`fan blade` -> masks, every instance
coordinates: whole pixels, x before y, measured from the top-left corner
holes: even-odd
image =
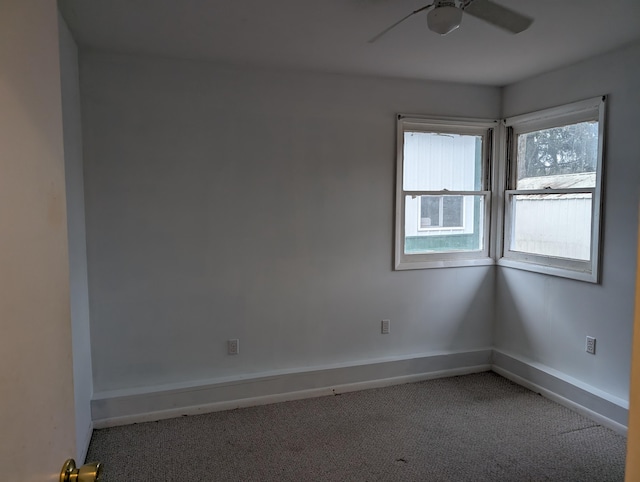
[[[409,14],[381,32],[369,40],[368,39],[368,43],[373,43],[398,25],[414,15],[423,11],[433,6],[434,4],[429,5],[425,6],[418,9]]]
[[[495,26],[516,34],[526,30],[532,24],[533,19],[495,3],[490,0],[473,0],[464,7],[464,12],[489,23]]]

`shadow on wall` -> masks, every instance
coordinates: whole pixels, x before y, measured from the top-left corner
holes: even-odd
[[[533,359],[536,352],[535,336],[526,322],[526,318],[523,314],[526,310],[527,304],[539,305],[544,302],[544,290],[533,288],[527,291],[526,300],[519,300],[510,286],[508,278],[510,268],[495,268],[495,307],[493,331],[493,344],[495,348],[517,353]]]
[[[465,292],[469,295],[466,300],[460,299],[458,309],[459,313],[456,317],[456,326],[450,326],[443,344],[443,349],[457,351],[466,348],[473,348],[490,347],[493,343],[493,335],[492,331],[495,318],[494,300],[495,296],[495,267],[471,267],[455,269],[456,277],[464,278],[464,281],[468,288]],[[471,277],[468,270],[480,270],[485,271],[478,276]],[[460,286],[458,282],[452,286]]]

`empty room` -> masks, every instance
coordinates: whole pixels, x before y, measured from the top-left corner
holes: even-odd
[[[56,2],[4,0],[0,12],[1,293],[0,396],[2,444],[0,466],[12,468],[6,480],[97,480],[117,481],[226,480],[575,480],[640,480],[640,341],[634,342],[640,173],[640,6],[636,0],[461,0],[426,2],[410,0],[210,0],[60,0]]]

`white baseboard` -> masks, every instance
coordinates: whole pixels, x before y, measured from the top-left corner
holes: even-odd
[[[125,390],[97,393],[92,401],[92,418],[96,429],[210,412],[335,394],[425,380],[487,371],[491,369],[492,350],[488,348],[471,351],[420,355],[371,362],[363,364],[332,366],[297,371],[264,373],[257,376],[234,379],[214,380],[198,383],[146,388],[138,390]]]
[[[492,370],[502,376],[515,382],[587,417],[623,435],[627,435],[628,402],[606,393],[541,364],[510,354],[494,349]]]
[[[121,390],[97,393],[92,401],[93,429],[159,420],[163,419],[329,395],[438,378],[476,373],[490,370],[579,413],[623,435],[627,434],[628,402],[596,389],[553,369],[518,356],[494,349],[487,348],[473,351],[420,355],[376,361],[360,364],[319,367],[309,369],[262,373],[254,376],[222,379],[128,390]],[[89,433],[84,454],[86,455],[91,434]]]
[[[77,457],[78,467],[86,463],[87,463],[86,458],[93,433],[94,425],[92,421],[88,426],[83,440],[78,442],[79,444],[76,451],[77,453]]]

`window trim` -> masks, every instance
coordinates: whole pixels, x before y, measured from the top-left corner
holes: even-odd
[[[495,131],[499,121],[484,119],[450,118],[408,115],[398,114],[397,119],[396,188],[395,230],[395,247],[394,268],[400,270],[485,265],[495,264],[494,258],[490,257],[491,248],[490,236],[492,224],[492,198],[491,183],[493,150]],[[482,189],[477,191],[405,191],[403,183],[404,175],[404,133],[407,130],[422,132],[432,132],[475,135],[481,135],[483,139],[482,166]],[[471,195],[483,197],[483,223],[481,236],[483,240],[482,249],[478,251],[408,254],[404,253],[406,228],[405,199],[407,195]]]
[[[561,106],[507,118],[504,122],[505,127],[512,132],[507,136],[508,144],[502,172],[506,172],[504,194],[501,255],[497,262],[498,265],[594,283],[598,283],[600,279],[603,196],[603,185],[606,95]],[[583,122],[593,120],[598,120],[598,141],[596,171],[596,188],[533,190],[516,190],[516,157],[517,147],[516,138],[520,134]],[[537,254],[513,251],[509,249],[513,219],[511,215],[512,205],[510,201],[514,195],[543,193],[548,194],[571,193],[592,193],[591,222],[591,244],[590,259],[585,261],[572,258],[562,258]]]

